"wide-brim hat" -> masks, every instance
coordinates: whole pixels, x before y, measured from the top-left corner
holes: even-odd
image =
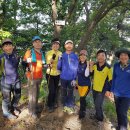
[[[123,49],[120,49],[115,52],[115,56],[119,58],[121,53],[129,54],[128,55],[130,60],[130,50],[125,48],[121,48]]]
[[[4,39],[2,42],[2,46],[7,43],[13,44],[12,40],[8,38]]]

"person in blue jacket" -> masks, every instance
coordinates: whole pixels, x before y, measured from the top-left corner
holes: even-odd
[[[64,45],[64,46],[66,50],[62,55],[63,56],[59,57],[57,68],[61,71],[60,77],[62,89],[62,102],[64,107],[63,111],[66,112],[68,112],[70,114],[74,112],[74,97],[73,93],[74,87],[76,83],[76,79],[78,66],[78,56],[72,51],[73,49],[73,41],[69,40],[67,40]]]
[[[115,56],[119,58],[119,62],[117,64],[116,62],[114,66],[113,75],[112,86],[110,96],[112,97],[114,96],[115,103],[117,116],[118,125],[117,130],[127,130],[128,119],[127,118],[127,113],[130,106],[130,64],[128,62],[130,58],[130,51],[127,49],[120,49],[122,50],[118,50],[115,54]]]
[[[78,90],[80,97],[80,104],[79,119],[80,119],[84,118],[86,114],[86,97],[88,94],[90,89],[91,83],[89,73],[90,73],[89,70],[89,61],[86,61],[87,57],[87,51],[85,50],[81,50],[79,56],[79,62],[80,60],[78,67],[77,76],[78,86]]]
[[[1,88],[2,86],[2,106],[3,116],[8,119],[16,119],[18,115],[21,112],[19,108],[18,110],[18,105],[21,95],[21,86],[19,77],[18,73],[19,57],[18,58],[15,52],[14,51],[13,41],[12,43],[11,39],[4,39],[2,42],[2,48],[4,52],[0,56],[0,65],[3,66],[0,71],[2,71]],[[13,96],[12,98],[11,94],[12,92]]]

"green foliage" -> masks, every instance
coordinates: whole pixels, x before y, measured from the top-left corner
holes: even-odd
[[[130,122],[130,110],[129,108],[128,115],[128,119]]]
[[[93,97],[92,98],[92,93],[89,93],[89,95],[87,95],[86,99],[87,105],[87,109],[89,109],[94,108]]]
[[[10,32],[6,31],[0,30],[0,44],[2,40],[6,38],[8,38],[12,36]]]
[[[115,104],[111,102],[107,99],[106,99],[104,103],[104,111],[107,118],[109,118],[110,121],[115,122],[117,118],[116,115]]]
[[[24,50],[29,47],[31,46],[31,40],[33,35],[40,35],[46,43],[47,43],[51,43],[50,42],[53,37],[54,26],[53,25],[51,19],[51,2],[48,0],[37,0],[39,1],[31,0],[25,0],[17,1],[12,0],[8,1],[3,1],[2,8],[3,25],[2,28],[12,33],[14,43],[19,47],[20,45],[20,47],[25,46]],[[109,12],[104,18],[98,25],[92,35],[91,41],[90,41],[83,46],[88,50],[89,54],[90,55],[100,48],[103,48],[107,50],[111,50],[114,51],[114,49],[120,47],[125,46],[125,47],[129,46],[129,42],[126,39],[126,37],[129,37],[129,24],[124,23],[124,21],[126,17],[128,21],[129,14],[130,12],[128,9],[128,5],[127,0],[126,0],[122,2],[122,3],[117,9],[115,6],[115,8],[109,11]],[[59,0],[57,1],[58,19],[63,20],[67,20],[66,24],[63,28],[61,34],[61,40],[63,44],[66,39],[72,39],[74,42],[76,46],[80,43],[81,38],[85,33],[87,31],[88,25],[91,21],[96,15],[100,7],[104,5],[106,1],[102,0],[88,0],[86,3],[86,0],[78,1],[76,1],[76,3],[73,7],[73,1],[63,0],[61,1]],[[49,44],[47,44],[44,48],[45,51],[49,49],[51,49],[50,48]],[[111,5],[111,1],[110,3],[106,5],[106,8]],[[67,19],[69,12],[72,15]],[[71,13],[71,9],[75,10]],[[114,2],[113,0],[112,3]]]
[[[43,100],[47,99],[48,93],[48,87],[46,79],[44,78],[41,83],[40,90],[39,100],[43,101]]]

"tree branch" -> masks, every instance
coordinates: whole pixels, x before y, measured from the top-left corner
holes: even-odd
[[[107,15],[109,11],[115,7],[116,7],[124,0],[117,0],[114,2],[112,2],[114,0],[111,0],[111,3],[110,0],[108,3],[108,1],[102,5],[96,14],[88,25],[88,27],[85,34],[82,36],[81,41],[77,49],[78,50],[85,49],[85,44],[89,42],[88,41],[92,40],[91,39],[92,33],[94,30],[97,24]]]
[[[68,13],[65,19],[65,21],[68,21],[71,17],[74,11],[74,10],[76,7],[78,0],[72,0],[72,2],[68,10]]]

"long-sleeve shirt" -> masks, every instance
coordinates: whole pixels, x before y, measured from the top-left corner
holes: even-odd
[[[115,95],[121,97],[126,97],[130,98],[130,63],[127,67],[123,68],[121,67],[120,63],[116,63],[114,66],[113,75],[112,86],[111,90],[114,94]]]
[[[72,80],[76,79],[78,66],[79,61],[78,60],[78,56],[73,52],[72,52],[69,54],[68,55],[65,51],[62,55],[62,56],[58,61],[58,65],[57,66],[58,70],[60,70],[61,71],[60,78],[66,80]]]

